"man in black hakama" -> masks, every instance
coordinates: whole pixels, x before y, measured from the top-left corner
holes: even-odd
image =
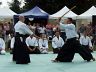
[[[95,61],[95,60],[90,52],[88,51],[84,48],[82,48],[82,47],[77,39],[77,34],[75,30],[76,30],[75,26],[76,25],[72,24],[72,19],[70,18],[67,19],[67,24],[59,24],[65,29],[67,40],[64,45],[60,50],[58,54],[56,59],[52,61],[57,62],[72,62],[72,61],[74,57],[75,53],[79,53],[81,57],[85,60],[90,61],[91,60]]]
[[[24,16],[19,16],[19,21],[15,24],[14,29],[15,27],[15,40],[13,52],[13,61],[16,61],[16,64],[26,64],[30,63],[30,59],[29,54],[29,52],[28,54],[29,50],[25,42],[26,38],[26,36],[27,34],[32,35],[33,33],[27,26],[24,22],[25,20]]]

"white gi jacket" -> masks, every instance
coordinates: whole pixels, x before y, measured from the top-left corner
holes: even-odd
[[[48,48],[48,40],[47,39],[43,40],[44,39],[39,39],[39,47],[42,48]]]
[[[0,50],[3,50],[1,49],[5,50],[5,43],[3,39],[1,37],[0,39]]]
[[[44,39],[39,39],[39,44],[40,52],[43,53],[48,53],[48,40],[47,39],[43,40]]]
[[[92,43],[90,37],[86,36],[87,37],[81,36],[80,39],[80,44],[83,45],[89,45],[87,46],[92,47]]]
[[[23,35],[27,34],[32,35],[33,33],[28,27],[26,24],[20,21],[19,21],[15,24],[14,29],[15,27],[15,32],[19,32],[19,34],[23,34]]]
[[[26,42],[27,46],[38,46],[38,43],[36,37],[31,38],[30,36],[26,38]]]
[[[55,36],[52,40],[52,47],[55,48],[59,48],[63,46],[64,45],[64,41],[59,35],[59,39]]]

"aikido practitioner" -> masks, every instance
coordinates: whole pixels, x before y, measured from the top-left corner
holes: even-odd
[[[46,54],[48,53],[48,39],[46,35],[44,34],[42,34],[41,38],[39,40],[39,44],[40,52]]]
[[[40,54],[40,51],[38,46],[38,42],[37,38],[33,35],[30,35],[30,36],[26,38],[26,43],[28,48],[30,49],[29,53],[32,54]]]
[[[19,20],[15,25],[14,27],[15,31],[15,40],[13,52],[13,61],[16,61],[16,64],[26,64],[30,63],[30,62],[29,52],[28,54],[29,50],[27,46],[25,41],[26,39],[26,34],[30,35],[34,34],[33,33],[24,22],[25,21],[25,17],[23,16],[19,16]]]
[[[72,62],[73,58],[74,58],[75,52],[79,53],[80,55],[83,59],[88,61],[93,60],[94,61],[95,60],[92,55],[89,51],[86,51],[86,49],[82,48],[79,41],[77,39],[77,34],[75,26],[72,22],[72,18],[68,18],[67,20],[67,24],[64,24],[60,23],[60,27],[61,26],[65,29],[67,40],[63,46],[60,50],[57,56],[57,58],[54,58],[56,59],[51,61],[56,62]],[[58,21],[59,23],[61,19],[59,19]]]
[[[64,44],[64,42],[63,38],[60,37],[60,33],[61,32],[57,31],[55,32],[55,36],[52,40],[53,53],[58,53],[60,49],[60,47],[61,49]]]
[[[92,52],[93,50],[93,48],[92,43],[90,38],[87,34],[86,30],[85,30],[80,38],[80,43],[82,46],[82,47],[86,49],[86,51]]]
[[[5,42],[2,37],[1,39],[0,37],[0,54],[4,54],[3,55],[6,53],[5,48]]]

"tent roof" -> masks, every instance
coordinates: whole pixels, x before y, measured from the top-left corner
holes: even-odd
[[[65,6],[65,7],[63,7],[62,9],[57,12],[57,13],[55,13],[56,14],[50,15],[50,18],[57,18],[63,16],[67,11],[68,13],[64,17],[76,17],[77,16],[77,14],[75,14],[74,12],[68,10],[70,10],[68,7]],[[69,12],[68,11],[69,11]]]
[[[34,7],[34,8],[26,12],[16,15],[15,17],[18,17],[20,15],[24,15],[26,17],[31,17],[32,19],[32,17],[36,18],[40,18],[38,17],[43,18],[48,18],[48,16],[49,14],[44,11],[37,6]]]
[[[78,16],[78,18],[84,19],[83,18],[89,19],[87,18],[92,18],[93,15],[96,15],[96,8],[93,6],[85,12]]]
[[[79,15],[77,15],[77,14],[71,11],[70,11],[63,17],[69,17],[74,18]]]
[[[0,18],[12,18],[14,14],[15,15],[17,14],[10,9],[8,8],[0,8]]]

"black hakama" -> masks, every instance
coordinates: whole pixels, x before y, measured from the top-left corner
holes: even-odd
[[[41,53],[39,49],[37,48],[35,48],[35,50],[31,52],[29,50],[29,54],[40,54]],[[28,46],[32,49],[34,49],[34,46]]]
[[[60,48],[53,48],[53,53],[55,54],[59,52]]]
[[[30,59],[28,51],[29,53],[29,51],[25,42],[26,37],[23,35],[18,34],[20,33],[16,33],[14,46],[13,53],[13,61],[16,61],[16,64],[26,64],[30,63]],[[20,38],[20,37],[22,37],[22,42]]]
[[[75,53],[79,53],[81,57],[85,60],[90,61],[93,57],[91,53],[84,48],[83,49],[79,42],[79,41],[75,39],[77,38],[70,38],[72,39],[68,39],[65,43],[64,45],[60,50],[56,59],[57,61],[64,62],[72,62],[72,61],[74,57]]]
[[[92,52],[94,51],[90,49],[88,45],[82,45],[82,48],[85,48],[87,51]]]
[[[65,32],[61,32],[61,36],[65,42],[66,39],[66,33]]]

